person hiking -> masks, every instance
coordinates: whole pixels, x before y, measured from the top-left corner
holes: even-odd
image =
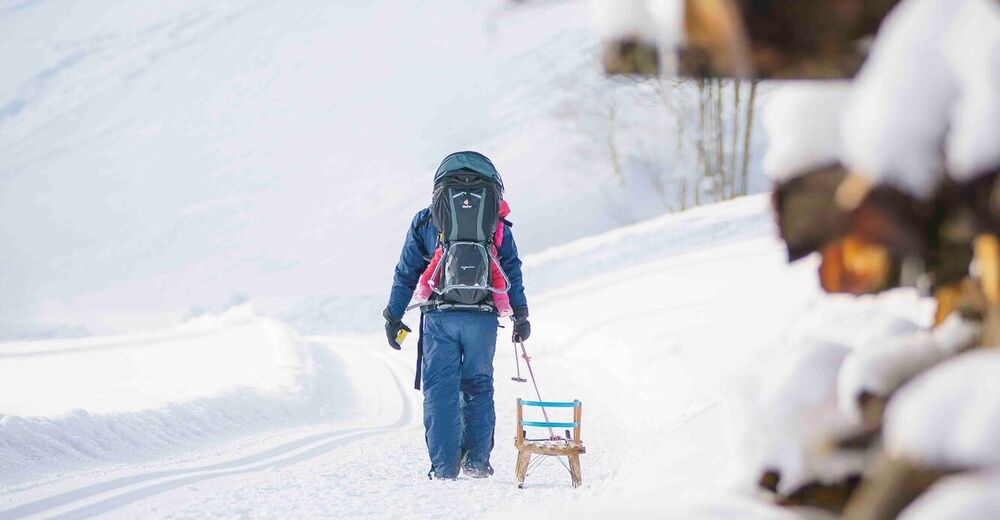
[[[493,365],[499,322],[494,295],[503,294],[511,307],[513,328],[511,339],[516,342],[527,340],[531,332],[527,302],[522,281],[521,264],[509,222],[499,215],[504,187],[499,172],[487,157],[477,152],[463,151],[448,155],[435,172],[432,206],[419,211],[411,222],[395,272],[388,305],[383,312],[388,344],[399,351],[401,331],[412,331],[401,320],[422,276],[440,250],[433,290],[421,309],[420,337],[418,344],[416,387],[423,390],[425,439],[431,464],[430,479],[456,479],[460,472],[475,478],[483,478],[494,474],[489,458],[494,445],[495,418]],[[498,285],[492,274],[498,265],[506,282]]]

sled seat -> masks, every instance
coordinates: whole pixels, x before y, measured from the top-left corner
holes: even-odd
[[[578,399],[571,402],[532,401],[517,399],[517,435],[515,439],[515,446],[518,450],[518,457],[515,472],[516,482],[519,488],[523,488],[523,484],[534,456],[543,456],[566,457],[573,487],[578,487],[583,483],[579,455],[587,452],[580,438],[581,432],[582,404]],[[524,407],[539,407],[545,409],[574,409],[572,422],[536,421],[524,420]],[[548,430],[549,436],[542,438],[528,438],[526,428],[543,428]],[[555,435],[556,430],[564,430],[565,437]]]

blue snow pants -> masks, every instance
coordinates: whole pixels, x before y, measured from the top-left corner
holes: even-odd
[[[424,397],[424,414],[425,438],[435,478],[456,478],[462,464],[481,469],[490,468],[489,459],[494,443],[495,412],[494,401],[493,363],[496,345],[498,322],[496,314],[471,311],[433,311],[425,314],[423,336],[422,385]]]

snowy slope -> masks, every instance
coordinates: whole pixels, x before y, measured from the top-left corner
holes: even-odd
[[[380,333],[304,337],[245,308],[223,317],[156,334],[102,339],[0,344],[0,373],[21,373],[0,395],[15,396],[0,403],[3,453],[19,456],[0,470],[0,518],[15,518],[30,513],[76,517],[106,512],[111,517],[297,516],[464,517],[521,510],[525,513],[616,510],[626,504],[636,511],[688,518],[782,518],[788,515],[731,490],[724,476],[746,461],[726,436],[732,426],[725,394],[729,379],[754,360],[761,348],[781,340],[778,333],[817,302],[811,264],[788,268],[771,225],[765,196],[692,210],[575,242],[525,259],[536,332],[528,346],[544,398],[584,401],[584,487],[573,491],[563,468],[551,461],[529,476],[527,490],[513,487],[513,398],[530,396],[529,387],[508,381],[514,370],[506,329],[502,329],[496,361],[498,420],[495,477],[486,481],[429,482],[421,432],[419,394],[411,390],[413,343],[409,340],[400,354],[387,349]],[[46,395],[30,380],[68,365],[87,375],[91,364],[113,365],[116,361],[131,368],[106,371],[107,402],[90,397],[90,381],[67,375],[59,393]],[[290,357],[295,363],[262,363],[258,356]],[[180,378],[184,388],[153,384]],[[199,365],[217,367],[217,373],[184,368]],[[137,381],[129,375],[138,371],[148,375]]]
[[[413,5],[390,1],[297,2],[293,5],[272,0],[126,2],[122,0],[29,2],[0,0],[0,167],[0,287],[0,339],[135,332],[174,324],[191,315],[219,310],[251,298],[264,300],[280,314],[313,295],[384,295],[408,218],[430,200],[429,176],[444,154],[473,147],[491,155],[503,171],[517,221],[537,223],[518,235],[520,245],[530,251],[613,227],[582,187],[565,194],[567,181],[578,178],[560,162],[568,150],[552,137],[560,131],[551,106],[563,95],[558,86],[582,74],[597,75],[588,53],[596,44],[584,9],[572,3],[514,9],[506,1],[474,2],[442,0]]]
[[[316,332],[371,330],[358,322],[378,312],[408,219],[430,199],[430,174],[444,155],[460,149],[478,149],[493,158],[505,180],[521,249],[531,253],[663,212],[666,195],[646,177],[661,168],[673,179],[690,175],[684,159],[676,156],[671,110],[650,109],[642,87],[606,80],[599,71],[600,36],[591,26],[586,0],[538,2],[435,0],[410,5],[391,0],[287,3],[269,0],[127,2],[123,0],[98,0],[82,6],[69,0],[0,1],[0,169],[0,340],[117,334],[173,326],[190,317],[254,300],[259,311]],[[601,104],[618,98],[619,139],[630,181],[622,184],[610,171]],[[751,160],[751,190],[764,187]],[[756,137],[752,159],[764,140]]]

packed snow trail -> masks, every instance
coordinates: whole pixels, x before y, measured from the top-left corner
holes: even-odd
[[[59,518],[83,518],[118,510],[148,498],[208,480],[260,471],[284,468],[319,457],[348,444],[394,431],[413,428],[416,424],[413,399],[405,389],[405,371],[399,360],[391,360],[380,354],[359,354],[343,350],[343,343],[338,355],[356,357],[352,369],[372,378],[361,409],[357,410],[357,416],[364,419],[352,426],[353,420],[335,428],[306,428],[301,433],[294,430],[251,444],[248,450],[235,450],[223,454],[216,463],[197,464],[206,461],[195,456],[188,458],[193,462],[147,471],[98,472],[58,482],[52,485],[28,486],[10,495],[27,497],[27,502],[0,512],[0,519],[18,518],[30,515]],[[331,348],[328,344],[317,348]]]
[[[514,487],[514,399],[533,396],[532,386],[509,381],[515,370],[507,328],[500,330],[495,366],[497,424],[493,477],[485,480],[429,481],[420,415],[420,393],[412,390],[415,337],[405,343],[402,353],[389,350],[381,334],[339,334],[295,339],[294,332],[267,338],[277,351],[306,352],[314,360],[270,367],[296,376],[301,385],[277,385],[288,398],[235,392],[218,382],[193,402],[211,416],[217,408],[233,408],[232,428],[216,432],[196,428],[183,442],[120,454],[110,449],[83,456],[69,448],[94,434],[85,429],[66,430],[68,447],[4,470],[0,518],[72,518],[103,516],[114,518],[289,517],[464,518],[495,514],[558,516],[568,511],[603,512],[623,507],[690,518],[779,518],[788,514],[727,490],[723,476],[739,456],[726,446],[727,412],[720,393],[730,374],[753,362],[754,347],[769,342],[816,294],[809,264],[789,269],[769,223],[766,197],[753,197],[670,216],[581,241],[526,259],[526,275],[536,330],[528,346],[542,395],[548,400],[583,400],[583,487],[572,489],[565,468],[549,459],[528,477],[524,491]],[[191,363],[227,345],[224,319],[217,346],[188,337],[168,348]],[[249,360],[244,368],[236,356],[219,376],[247,384],[243,373],[261,371],[261,381],[282,380]],[[154,346],[121,346],[80,352],[75,364],[84,370],[88,360],[112,351],[126,357]],[[59,416],[45,419],[5,418],[27,428],[66,424]],[[151,412],[134,410],[93,418],[119,424]],[[260,404],[261,422],[242,418],[241,399]],[[180,416],[164,419],[181,433],[192,415],[181,408]],[[562,265],[555,284],[542,278]],[[1,351],[25,351],[25,344],[7,345]],[[629,254],[629,245],[643,244],[643,254]],[[11,453],[24,453],[26,446],[13,446]],[[199,349],[184,348],[192,340]]]

